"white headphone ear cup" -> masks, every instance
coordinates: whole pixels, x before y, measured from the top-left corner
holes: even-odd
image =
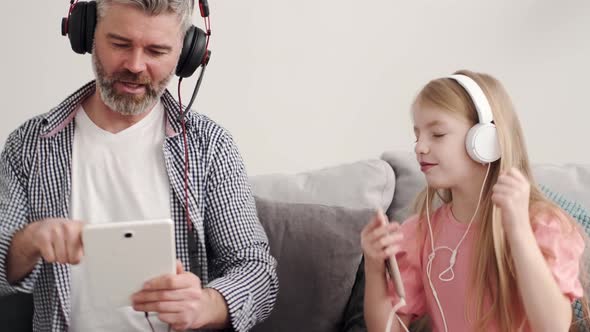
[[[469,131],[466,138],[466,148],[468,155],[475,161],[484,164],[490,163],[500,159],[501,154],[500,151],[499,142],[495,125],[491,123],[480,123],[472,127]]]

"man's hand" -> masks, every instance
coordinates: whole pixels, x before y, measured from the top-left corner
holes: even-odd
[[[84,223],[79,221],[60,219],[44,219],[30,224],[20,231],[15,234],[10,248],[7,266],[7,275],[9,283],[14,283],[22,279],[33,270],[39,259],[42,258],[48,263],[77,264],[81,261],[83,254],[83,250],[81,237],[81,233]]]
[[[36,256],[40,256],[47,262],[51,263],[74,264],[78,264],[81,260],[83,256],[83,250],[81,234],[84,223],[79,221],[60,219],[48,219],[31,223],[23,232],[30,238],[32,247],[32,254]]]
[[[143,289],[132,296],[134,310],[142,312],[157,312],[160,320],[171,325],[174,330],[194,329],[204,327],[223,327],[228,325],[228,308],[220,294],[212,289],[203,289],[199,277],[192,273],[185,271],[181,262],[177,260],[177,274],[171,274],[157,277],[145,283]]]

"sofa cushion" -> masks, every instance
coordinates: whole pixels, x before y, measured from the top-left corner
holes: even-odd
[[[367,160],[296,174],[274,174],[254,176],[249,179],[256,196],[276,201],[295,203],[311,203],[346,207],[356,209],[374,208],[378,206],[385,210],[389,207],[393,196],[395,184],[395,178],[392,168],[382,160]]]
[[[574,164],[557,165],[553,164],[537,164],[533,166],[533,172],[536,182],[551,189],[553,191],[561,193],[562,199],[566,199],[581,204],[585,209],[590,209],[590,165]]]
[[[387,212],[388,217],[393,220],[401,222],[410,216],[414,200],[420,191],[425,187],[426,183],[423,174],[421,173],[419,165],[414,154],[406,151],[389,151],[382,154],[381,158],[388,163],[393,170],[396,177],[395,181],[396,183],[393,200]]]
[[[279,292],[274,309],[269,318],[252,330],[257,332],[270,331],[310,331],[327,332],[340,330],[341,322],[351,291],[361,258],[360,235],[362,228],[370,219],[373,211],[365,209],[354,209],[314,204],[275,202],[256,197],[256,202],[259,218],[268,235],[272,255],[278,260]]]

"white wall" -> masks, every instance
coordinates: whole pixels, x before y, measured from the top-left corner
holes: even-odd
[[[478,1],[311,0],[307,1],[279,0],[211,1],[213,36],[211,47],[214,53],[196,107],[232,131],[251,174],[300,171],[378,156],[387,149],[413,149],[413,138],[408,107],[419,88],[429,80],[462,68],[488,72],[502,80],[511,93],[522,121],[533,162],[590,163],[586,130],[590,122],[588,99],[588,78],[590,74],[590,1],[512,0]],[[72,52],[66,39],[59,34],[59,22],[67,11],[68,1],[4,1],[0,13],[1,62],[0,139],[2,145],[11,130],[31,116],[46,111],[91,78],[90,56],[81,56]],[[188,101],[195,79],[184,81],[183,98]],[[202,27],[202,20],[195,18],[195,22]]]

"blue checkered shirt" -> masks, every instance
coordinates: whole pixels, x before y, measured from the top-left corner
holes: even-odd
[[[229,133],[204,115],[188,112],[186,125],[189,159],[189,212],[197,248],[196,262],[188,257],[188,239],[184,205],[184,149],[181,124],[178,120],[179,106],[167,90],[160,99],[167,113],[165,142],[163,148],[167,172],[171,186],[171,213],[175,223],[176,253],[182,263],[201,278],[202,284],[219,291],[227,302],[232,329],[236,331],[246,331],[270,314],[275,301],[278,289],[276,262],[269,252],[268,239],[258,219],[252,193],[241,157]],[[7,282],[6,266],[8,253],[14,234],[32,222],[48,218],[69,218],[72,148],[75,128],[74,115],[81,102],[95,92],[95,82],[90,82],[49,112],[27,121],[10,135],[0,157],[0,296],[19,291],[33,293],[34,305],[33,331],[66,331],[68,326],[70,309],[70,265],[39,261],[31,273],[15,285]]]

